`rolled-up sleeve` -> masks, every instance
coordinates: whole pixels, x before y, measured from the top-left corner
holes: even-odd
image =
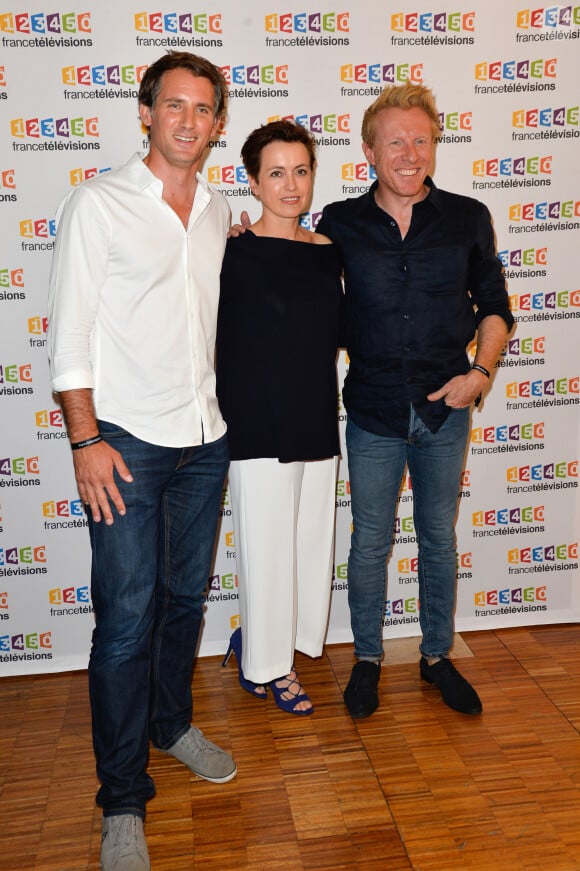
[[[499,315],[505,322],[509,331],[515,322],[509,307],[509,298],[507,294],[502,264],[496,254],[493,228],[490,213],[483,204],[479,204],[481,208],[481,215],[478,221],[478,229],[470,263],[470,273],[468,285],[471,297],[476,307],[475,315],[477,326],[485,318],[491,315]]]

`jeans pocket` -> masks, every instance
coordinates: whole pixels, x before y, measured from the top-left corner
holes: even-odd
[[[129,433],[123,428],[117,424],[99,419],[97,421],[99,432],[103,439],[110,442],[120,439],[131,437]]]

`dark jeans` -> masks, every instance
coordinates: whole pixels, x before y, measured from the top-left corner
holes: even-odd
[[[456,588],[456,547],[455,524],[459,491],[470,424],[470,408],[452,411],[437,433],[432,434],[411,408],[408,438],[389,438],[367,432],[348,419],[346,434],[351,490],[353,525],[348,567],[349,602],[356,657],[361,658],[382,658],[382,624],[385,607],[386,563],[390,550],[399,490],[404,470],[407,464],[413,487],[413,515],[418,547],[419,615],[422,633],[421,652],[426,656],[435,657],[448,654],[453,641]]]
[[[154,783],[146,771],[149,739],[158,747],[166,750],[188,730],[192,714],[191,676],[203,613],[204,594],[209,578],[223,484],[228,464],[227,436],[212,443],[190,448],[168,448],[145,443],[115,425],[99,420],[100,433],[122,455],[135,480],[130,485],[116,478],[127,511],[124,517],[116,516],[111,526],[89,520],[92,555],[92,597],[95,621],[89,665],[89,687],[92,711],[94,749],[101,786],[96,799],[106,816],[131,812],[144,818],[146,802],[155,794]]]

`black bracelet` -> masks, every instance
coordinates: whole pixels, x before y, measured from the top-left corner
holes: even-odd
[[[486,368],[479,364],[475,363],[473,363],[471,368],[480,372],[486,376],[488,378],[490,378],[490,373]]]
[[[71,450],[75,451],[92,445],[102,441],[102,436],[99,434],[94,437],[70,444]]]

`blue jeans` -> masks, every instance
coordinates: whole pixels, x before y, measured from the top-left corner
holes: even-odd
[[[158,748],[167,749],[189,729],[192,713],[191,677],[203,612],[204,594],[210,573],[223,484],[229,457],[226,436],[209,444],[186,448],[166,448],[141,441],[116,425],[99,420],[99,430],[108,443],[120,451],[135,480],[130,485],[115,477],[126,507],[126,516],[115,516],[112,526],[93,522],[89,511],[89,528],[92,550],[92,597],[95,621],[89,665],[89,688],[92,712],[93,738],[100,788],[96,798],[105,816],[132,813],[144,818],[146,803],[156,792],[147,770],[149,738]]]
[[[423,655],[430,657],[447,655],[453,642],[456,589],[456,549],[455,526],[458,497],[470,424],[470,409],[453,410],[437,433],[432,434],[411,408],[407,438],[389,438],[367,432],[348,419],[346,433],[350,479],[353,527],[348,565],[349,602],[356,657],[361,658],[383,658],[382,632],[385,602],[386,562],[392,546],[392,536],[398,496],[404,469],[408,466],[413,488],[413,516],[418,548],[419,615],[422,638],[420,649]]]

